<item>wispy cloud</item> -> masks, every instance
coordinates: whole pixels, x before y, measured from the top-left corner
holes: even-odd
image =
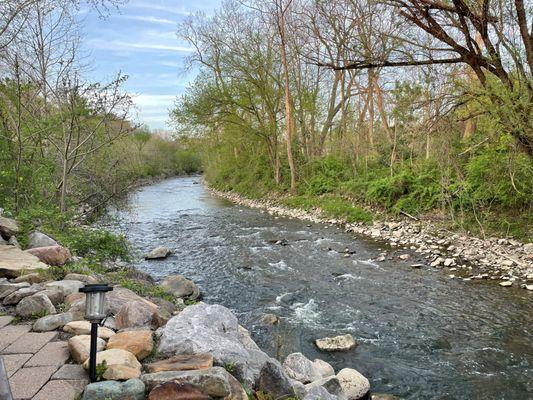
[[[114,40],[108,41],[101,39],[92,39],[89,44],[91,48],[102,50],[127,51],[125,50],[134,51],[134,50],[141,51],[167,51],[183,53],[189,53],[193,51],[193,49],[189,47],[170,45],[170,44],[146,42],[128,42],[120,40]]]
[[[181,7],[176,7],[159,4],[148,3],[146,2],[135,2],[131,4],[132,7],[137,8],[147,9],[169,13],[186,16],[190,15],[191,13],[185,10]]]
[[[159,25],[176,25],[177,21],[170,20],[170,19],[156,17],[154,16],[147,16],[125,15],[118,15],[115,17],[129,20],[138,21],[156,24]]]

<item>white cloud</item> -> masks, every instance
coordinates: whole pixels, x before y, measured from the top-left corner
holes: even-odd
[[[175,21],[173,21],[169,19],[154,17],[156,16],[146,16],[124,15],[117,15],[116,17],[124,19],[151,23],[161,25],[175,25],[178,23]]]
[[[133,7],[138,8],[148,9],[158,11],[162,11],[162,12],[175,14],[187,16],[191,13],[187,11],[180,7],[174,7],[160,4],[156,4],[144,2],[134,2],[130,5]]]
[[[156,50],[177,52],[184,53],[189,53],[194,51],[191,47],[179,46],[161,43],[139,42],[128,42],[120,40],[111,40],[109,41],[101,39],[93,39],[88,42],[90,48],[105,50],[124,51],[128,50],[133,51],[133,50],[142,51],[152,51]]]

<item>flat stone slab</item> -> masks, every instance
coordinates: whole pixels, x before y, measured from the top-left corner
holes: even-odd
[[[79,381],[57,380],[51,380],[41,389],[33,399],[34,400],[74,400],[78,399],[80,394],[83,392],[86,382]]]
[[[46,332],[42,333],[28,332],[19,337],[19,338],[10,345],[3,350],[2,349],[2,354],[32,353],[36,353],[45,345],[52,340],[57,336],[57,332]]]
[[[6,369],[8,377],[10,377],[24,365],[28,359],[32,358],[32,354],[11,354],[2,356]]]
[[[21,400],[30,399],[34,397],[50,378],[57,368],[55,367],[45,366],[47,367],[37,367],[23,368],[19,370],[9,379],[10,385],[14,399]],[[61,399],[64,397],[60,397],[56,399]]]
[[[69,359],[70,355],[67,346],[66,342],[58,341],[60,342],[50,342],[45,345],[25,364],[25,367],[46,366],[54,366],[58,368],[62,365]]]
[[[0,329],[10,324],[13,319],[13,317],[11,316],[0,316]]]
[[[52,380],[69,380],[88,381],[88,374],[86,370],[81,365],[75,364],[65,364],[52,376]]]
[[[31,330],[31,325],[9,325],[0,329],[0,351],[4,349],[13,343],[22,336]],[[28,353],[25,351],[19,351],[19,353]]]
[[[40,261],[37,257],[22,250],[14,246],[6,245],[0,245],[0,277],[4,276],[10,278],[15,278],[21,275],[22,273],[27,274],[31,272],[35,272],[40,269],[47,270],[49,266]]]

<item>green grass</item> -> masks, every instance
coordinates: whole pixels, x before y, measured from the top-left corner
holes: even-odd
[[[293,196],[285,198],[280,202],[284,205],[293,208],[297,208],[309,211],[316,209],[321,210],[324,217],[344,219],[348,222],[359,222],[370,223],[372,220],[372,216],[369,212],[347,200],[339,196],[325,195],[321,196],[305,195],[301,195],[299,196]]]

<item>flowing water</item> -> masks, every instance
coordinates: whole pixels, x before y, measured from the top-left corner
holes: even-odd
[[[139,252],[146,252],[159,245],[170,247],[174,253],[164,261],[141,261],[135,266],[159,279],[170,274],[181,274],[199,284],[206,302],[219,303],[232,309],[264,350],[281,360],[289,353],[300,351],[310,358],[323,358],[336,368],[353,367],[369,378],[374,391],[392,393],[406,399],[533,399],[533,293],[522,289],[504,288],[485,282],[451,280],[443,271],[430,268],[412,269],[409,265],[417,261],[415,253],[410,261],[374,261],[380,252],[387,249],[386,244],[348,234],[333,226],[271,216],[258,210],[243,208],[212,196],[199,182],[199,177],[170,179],[141,189],[130,196],[127,207],[110,213],[118,218],[110,224],[125,234]],[[323,353],[313,346],[314,339],[351,332],[359,344],[354,350],[343,353]],[[279,325],[267,328],[259,321],[264,313],[274,313],[282,319]],[[346,248],[356,253],[347,257],[343,252]],[[286,240],[286,245],[274,244],[274,240]]]

